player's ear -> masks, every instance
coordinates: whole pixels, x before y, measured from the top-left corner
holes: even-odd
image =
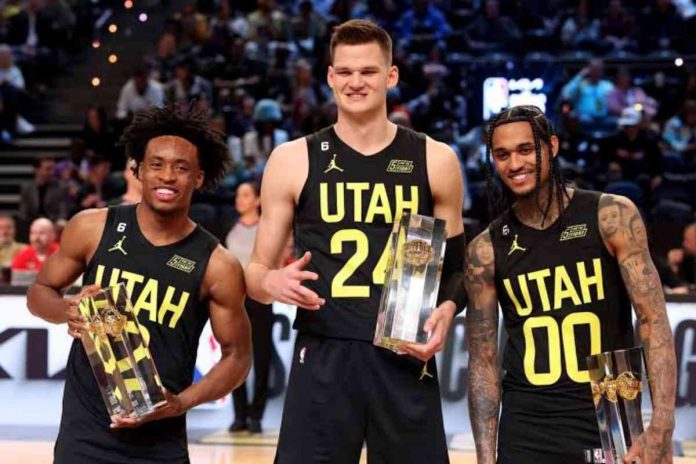
[[[553,135],[550,139],[551,145],[551,150],[553,157],[556,157],[558,153],[559,149],[559,140],[557,136]]]
[[[334,71],[333,66],[329,65],[328,67],[327,74],[327,83],[332,90],[333,90],[334,86],[333,85]]]
[[[397,66],[393,65],[391,65],[388,72],[387,88],[390,89],[395,87],[398,85],[399,77],[399,71]]]
[[[203,185],[205,180],[205,174],[203,170],[199,170],[196,176],[196,189],[200,189]]]

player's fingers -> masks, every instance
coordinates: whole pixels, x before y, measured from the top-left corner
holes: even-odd
[[[291,292],[287,292],[289,293],[281,295],[278,299],[279,302],[305,309],[314,310],[320,309],[320,306],[315,306],[305,305],[295,297],[299,296]]]
[[[82,287],[78,295],[79,299],[83,298],[87,296],[90,296],[96,293],[100,290],[101,290],[101,285],[92,284]]]
[[[325,304],[325,300],[319,297],[317,293],[301,285],[299,285],[295,288],[295,292],[299,294],[303,298],[307,301],[312,302],[313,305],[321,305]]]
[[[298,270],[302,270],[311,260],[311,252],[307,251],[308,252],[305,252],[303,256],[294,262],[288,265],[294,269]]]
[[[409,343],[403,343],[399,345],[398,349],[411,356],[422,361],[428,361],[432,356],[429,350],[425,348],[425,345]]]
[[[308,271],[299,271],[295,276],[297,279],[301,281],[306,280],[314,280],[312,281],[318,280],[319,277],[317,273],[312,272]]]
[[[304,295],[298,291],[294,291],[291,298],[297,306],[304,309],[317,310],[321,308],[320,302],[313,298],[309,298]]]
[[[440,320],[442,316],[442,312],[440,308],[436,308],[429,317],[426,321],[424,325],[424,331],[428,332],[432,331]]]
[[[640,458],[642,453],[642,448],[640,440],[637,440],[631,447],[628,453],[624,456],[623,460],[624,464],[631,464],[636,462],[636,459]]]

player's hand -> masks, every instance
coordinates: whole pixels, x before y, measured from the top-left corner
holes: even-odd
[[[432,331],[431,337],[426,344],[409,343],[403,343],[399,345],[398,349],[405,354],[410,355],[422,361],[426,362],[444,347],[447,339],[456,308],[455,304],[451,301],[445,301],[435,309],[424,325],[424,331]]]
[[[96,294],[101,288],[99,285],[89,285],[82,288],[80,292],[75,296],[70,297],[66,299],[68,306],[66,313],[68,317],[68,334],[74,338],[81,339],[83,333],[88,330],[87,321],[85,317],[81,315],[78,308],[80,300],[85,297]]]
[[[671,429],[662,429],[655,427],[649,426],[640,436],[631,447],[628,453],[624,458],[624,463],[629,464],[635,462],[642,464],[671,464],[673,461],[673,452],[672,433]]]
[[[302,283],[305,280],[317,280],[319,276],[313,272],[303,270],[311,260],[311,252],[306,252],[301,258],[290,264],[280,269],[269,271],[264,280],[263,288],[275,300],[284,303],[297,306],[304,309],[317,310],[325,303],[324,299],[319,297],[317,293],[303,286]]]
[[[165,396],[166,402],[150,413],[138,418],[124,417],[119,415],[115,415],[111,417],[112,422],[110,428],[114,429],[135,428],[149,422],[166,418],[178,416],[185,413],[188,409],[178,395],[174,395],[165,389],[163,391]]]

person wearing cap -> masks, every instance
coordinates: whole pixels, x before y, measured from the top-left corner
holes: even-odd
[[[662,172],[662,154],[658,142],[657,136],[642,126],[642,112],[631,106],[624,109],[617,123],[618,127],[618,132],[607,140],[605,153],[606,157],[603,161],[615,168],[620,168],[622,180],[637,182],[642,185],[649,179],[652,187],[656,186],[657,180]],[[647,184],[642,186],[647,188]]]
[[[289,137],[288,132],[279,127],[283,117],[279,103],[272,99],[261,99],[255,104],[253,115],[254,125],[254,129],[248,132],[244,135],[242,145],[247,167],[251,171],[260,175],[272,150],[277,146],[288,141]]]

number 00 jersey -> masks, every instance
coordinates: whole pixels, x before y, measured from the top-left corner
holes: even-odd
[[[404,211],[432,216],[432,199],[426,167],[426,139],[424,135],[399,126],[393,142],[376,154],[366,156],[354,150],[340,140],[331,126],[307,137],[309,164],[308,176],[295,211],[294,237],[297,254],[312,251],[312,259],[308,269],[319,274],[318,281],[305,281],[305,285],[326,299],[326,304],[318,311],[298,311],[294,327],[301,331],[321,336],[365,340],[369,341],[373,338],[388,256],[386,247],[394,220],[398,220]]]
[[[176,395],[192,384],[200,334],[209,316],[207,304],[200,300],[199,291],[210,256],[219,241],[199,226],[182,240],[165,246],[153,246],[141,232],[136,217],[136,205],[109,207],[104,231],[99,245],[84,274],[84,285],[95,283],[104,287],[124,282],[132,300],[134,310],[165,388]],[[55,464],[128,463],[188,463],[188,456],[185,415],[151,422],[134,429],[109,429],[110,420],[81,341],[74,339],[68,358],[61,424],[55,450]]]
[[[500,425],[499,451],[503,462],[545,462],[542,456],[556,456],[549,462],[582,462],[582,448],[600,448],[599,438],[586,363],[587,355],[633,346],[630,303],[616,259],[612,257],[604,244],[598,228],[597,209],[600,193],[576,190],[562,218],[546,230],[536,230],[521,223],[512,211],[508,211],[491,224],[490,231],[495,254],[496,286],[508,337],[504,352],[503,409]]]

